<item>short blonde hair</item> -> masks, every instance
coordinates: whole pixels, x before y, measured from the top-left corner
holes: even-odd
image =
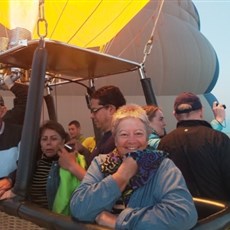
[[[140,106],[136,104],[128,104],[121,107],[114,113],[112,121],[112,132],[115,137],[116,134],[118,125],[119,125],[122,120],[129,118],[136,118],[140,120],[144,125],[146,130],[147,136],[152,132],[152,128],[151,128],[149,120],[145,110]]]

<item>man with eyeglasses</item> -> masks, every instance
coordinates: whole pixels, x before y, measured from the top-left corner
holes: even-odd
[[[13,108],[11,110],[7,110],[3,98],[0,94],[0,199],[4,198],[3,194],[11,188],[13,187],[15,179],[17,166],[17,162],[19,153],[19,145],[21,137],[22,130],[22,126],[24,119],[27,98],[28,92],[28,86],[23,84],[17,83],[6,81],[5,84],[5,88],[11,91],[15,95],[14,104]]]
[[[100,154],[106,154],[112,151],[115,147],[114,139],[111,132],[112,126],[111,128],[113,114],[115,113],[118,108],[126,104],[126,101],[124,97],[119,88],[115,86],[110,85],[106,86],[100,88],[92,93],[90,101],[91,117],[96,127],[99,129],[102,134],[100,140],[96,145],[95,149],[91,152],[87,149],[83,147],[80,143],[76,143],[76,147],[78,152],[84,155],[88,166],[89,166],[94,157]],[[61,164],[63,168],[69,169],[70,164],[67,162],[71,162],[66,158],[66,160],[62,159]]]

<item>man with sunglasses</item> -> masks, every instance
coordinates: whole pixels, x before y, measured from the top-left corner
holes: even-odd
[[[91,117],[96,127],[101,131],[102,135],[102,136],[96,147],[92,153],[90,154],[88,158],[89,162],[91,162],[94,157],[100,154],[106,154],[112,151],[115,147],[114,139],[113,139],[111,131],[111,126],[113,114],[115,113],[118,108],[126,104],[126,101],[123,95],[118,87],[112,86],[105,86],[101,88],[100,88],[91,95]]]
[[[111,128],[113,114],[115,113],[118,108],[126,104],[126,101],[124,97],[119,88],[115,86],[110,85],[106,86],[100,88],[92,93],[90,101],[91,117],[97,129],[100,131],[101,135],[100,139],[96,145],[95,149],[91,152],[78,142],[75,145],[77,151],[83,155],[84,155],[88,166],[89,166],[94,157],[100,154],[106,154],[112,151],[115,147],[114,139],[111,132]],[[61,166],[69,170],[74,168],[72,163],[70,167],[70,160],[66,159],[61,159]]]

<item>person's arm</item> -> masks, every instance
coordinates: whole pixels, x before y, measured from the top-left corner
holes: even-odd
[[[12,185],[13,186],[15,182],[16,176],[16,172],[18,171],[14,170],[16,171],[11,172],[8,176],[7,178],[11,181]]]
[[[86,170],[80,166],[76,160],[76,157],[74,153],[70,153],[64,148],[63,148],[58,152],[59,156],[59,165],[63,168],[68,170],[69,171],[80,180],[82,180],[86,173]]]
[[[118,169],[112,176],[113,178],[116,182],[119,188],[122,193],[128,184],[130,180],[136,173],[138,168],[137,163],[132,157],[127,157],[122,163]]]
[[[0,180],[0,196],[1,198],[3,194],[8,190],[12,188],[13,184],[12,180],[10,178],[6,177],[1,179]]]
[[[7,111],[3,118],[3,120],[9,123],[12,123],[22,125],[24,121],[24,119],[26,107],[28,92],[28,86],[23,84],[18,83],[14,83],[14,84],[10,89],[15,96],[14,101],[14,105],[12,109]]]
[[[224,127],[224,125],[217,120],[215,119],[213,119],[210,123],[210,124],[212,127],[214,129],[218,131],[222,131]]]
[[[96,218],[96,223],[100,225],[108,227],[114,229],[115,227],[117,216],[107,211],[104,211],[100,213]]]
[[[225,109],[223,105],[224,104],[220,104],[215,101],[213,104],[213,112],[215,119],[210,122],[211,125],[213,129],[220,131],[224,128],[224,124],[226,115]]]
[[[184,178],[179,170],[171,160],[165,158],[162,162],[155,176],[149,181],[145,191],[139,193],[138,189],[133,195],[134,197],[130,198],[128,207],[125,209],[118,215],[116,223],[116,229],[180,229],[190,229],[197,223],[197,212],[192,197],[187,188]],[[144,187],[139,189],[145,189]],[[140,202],[143,205],[139,205]]]
[[[85,157],[85,160],[87,164],[87,166],[88,168],[90,164],[92,159],[91,158],[91,153],[83,144],[76,140],[70,140],[72,141],[68,142],[69,144],[74,145],[74,147],[75,151],[79,153]]]
[[[133,158],[129,157],[125,159],[118,169],[112,176],[113,180],[114,179],[118,186],[121,192],[123,192],[132,177],[136,174],[138,166],[137,167],[137,163]],[[96,222],[100,225],[107,226],[105,227],[115,228],[116,220],[117,219],[116,215],[114,215],[107,211],[102,211],[96,218]]]
[[[156,149],[157,149],[158,146],[161,139],[160,138],[160,137],[155,134],[150,134],[148,142],[148,144],[151,148]]]
[[[102,159],[105,160],[106,155],[101,155],[94,158],[87,171],[87,172],[80,185],[74,192],[71,199],[70,206],[71,212],[73,217],[79,220],[83,221],[87,221],[94,222],[96,218],[101,212],[106,211],[110,212],[115,203],[121,195],[121,191],[116,182],[111,175],[104,177],[104,175],[100,170],[100,166]]]

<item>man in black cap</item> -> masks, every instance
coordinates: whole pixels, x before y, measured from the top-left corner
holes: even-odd
[[[13,108],[11,110],[7,110],[2,96],[0,94],[0,197],[14,185],[15,178],[17,166],[17,162],[19,154],[19,147],[21,136],[26,106],[26,102],[28,93],[28,86],[18,83],[10,82],[12,83],[7,85],[8,89],[12,91],[15,95],[14,104]]]
[[[191,193],[195,197],[201,197],[219,200],[226,200],[230,201],[230,140],[227,135],[219,131],[214,130],[208,122],[203,119],[203,108],[200,99],[192,93],[185,92],[179,95],[176,99],[174,105],[174,115],[178,121],[177,128],[162,138],[157,149],[163,150],[170,153],[170,157],[181,171],[186,181],[188,187]]]

